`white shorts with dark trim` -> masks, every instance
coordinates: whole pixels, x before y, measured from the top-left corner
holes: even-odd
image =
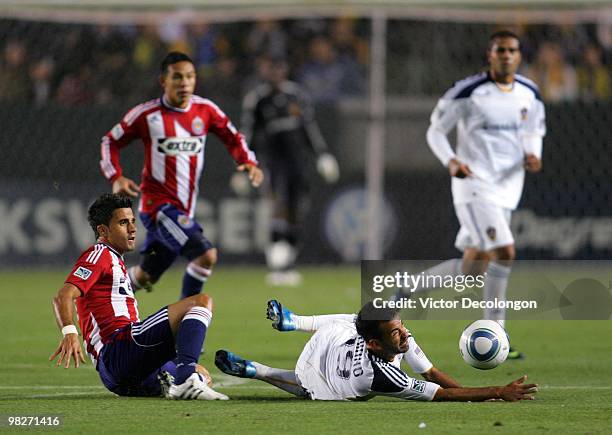
[[[455,247],[462,251],[468,248],[476,248],[482,251],[488,251],[497,248],[514,244],[514,239],[511,232],[510,225],[512,210],[488,203],[482,202],[472,202],[468,203],[455,204],[455,211],[458,219],[461,226],[455,241]]]

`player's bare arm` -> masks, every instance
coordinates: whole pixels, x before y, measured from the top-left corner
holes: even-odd
[[[527,171],[531,173],[535,173],[540,172],[542,168],[542,164],[541,159],[539,159],[536,155],[532,154],[527,154],[525,157],[524,162],[524,166]]]
[[[534,400],[534,395],[538,390],[537,384],[524,384],[528,376],[525,375],[520,378],[512,382],[505,386],[481,387],[473,388],[439,388],[433,399],[435,401],[484,401],[492,399],[500,399],[504,401],[514,402],[521,400]]]
[[[123,176],[119,176],[112,184],[112,193],[118,193],[130,196],[131,197],[137,197],[140,191],[139,185],[131,179]]]
[[[449,161],[448,166],[449,173],[451,177],[464,178],[472,176],[472,172],[468,165],[462,162],[455,158],[453,158]]]
[[[58,292],[57,296],[53,300],[53,305],[56,321],[60,329],[64,335],[57,348],[53,354],[49,357],[49,361],[52,361],[59,356],[56,366],[62,366],[65,368],[69,368],[71,360],[74,360],[75,367],[79,367],[80,362],[86,363],[74,322],[74,300],[80,296],[80,290],[75,286],[71,284],[65,284]]]
[[[422,373],[423,378],[428,381],[435,383],[439,385],[443,388],[461,388],[461,385],[454,379],[449,375],[440,370],[434,366],[431,369],[424,373]]]
[[[238,165],[237,170],[240,171],[246,171],[252,186],[255,187],[259,187],[263,181],[264,177],[263,171],[258,167],[252,164],[246,164]]]

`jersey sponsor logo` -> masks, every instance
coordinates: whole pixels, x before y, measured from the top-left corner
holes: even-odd
[[[423,380],[412,379],[411,390],[421,393],[424,393],[426,384]]]
[[[72,274],[75,276],[82,279],[82,280],[86,280],[92,275],[92,271],[84,267],[81,266],[77,268],[77,270]]]
[[[199,117],[195,117],[192,121],[191,128],[193,133],[197,135],[202,135],[204,131],[204,124],[203,120]]]
[[[496,239],[496,229],[493,227],[489,227],[486,229],[486,233],[489,238],[491,241],[495,241]]]
[[[510,123],[512,124],[485,124],[483,125],[483,129],[489,131],[515,131],[519,130],[519,125],[514,123]]]
[[[120,124],[117,124],[112,128],[111,133],[112,138],[116,141],[120,139],[124,134],[124,130]]]
[[[202,138],[196,137],[187,137],[183,138],[175,137],[170,137],[166,138],[158,138],[158,151],[167,155],[172,156],[182,155],[191,156],[197,155],[203,148],[203,142]]]

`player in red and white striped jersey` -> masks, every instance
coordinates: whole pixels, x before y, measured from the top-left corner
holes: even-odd
[[[64,336],[49,360],[59,357],[57,364],[68,368],[73,359],[76,367],[85,361],[78,338],[78,331],[73,322],[75,301],[81,329],[87,350],[104,385],[111,391],[119,395],[136,396],[153,396],[162,394],[174,399],[227,400],[227,396],[210,389],[201,374],[206,371],[197,363],[212,316],[212,299],[205,294],[196,295],[162,308],[141,323],[129,276],[123,261],[123,254],[135,248],[136,223],[130,198],[116,194],[104,194],[89,208],[88,219],[98,241],[81,255],[53,302],[57,322]]]
[[[108,341],[115,331],[131,323],[140,321],[137,305],[124,264],[122,256],[115,248],[105,243],[97,243],[86,250],[79,258],[65,282],[73,285],[79,289],[83,296],[76,299],[77,311],[79,315],[79,325],[86,343],[87,353],[91,356],[94,363],[103,344]]]
[[[253,186],[258,187],[264,178],[254,154],[250,149],[244,138],[221,109],[210,100],[193,95],[196,82],[196,72],[192,60],[184,53],[172,52],[162,61],[160,82],[164,92],[162,97],[139,105],[128,112],[102,139],[100,164],[103,175],[112,183],[113,192],[126,194],[135,197],[141,192],[139,208],[141,218],[148,232],[141,265],[130,269],[129,273],[136,288],[156,282],[178,255],[184,256],[190,261],[183,280],[182,297],[186,297],[200,292],[216,261],[216,248],[204,237],[202,227],[193,219],[198,192],[199,181],[204,166],[206,137],[211,131],[222,140],[238,166],[238,170],[247,172]],[[119,161],[120,149],[139,138],[143,143],[145,156],[140,187],[132,180],[124,176]]]

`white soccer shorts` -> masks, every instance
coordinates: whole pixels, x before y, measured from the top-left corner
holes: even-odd
[[[510,222],[512,210],[500,207],[493,204],[482,202],[471,202],[467,203],[455,204],[455,211],[461,227],[457,235],[455,243],[456,248],[462,251],[468,248],[476,248],[482,251],[488,251],[497,248],[514,244],[514,239],[510,227]]]
[[[335,340],[337,333],[332,326],[327,325],[316,332],[306,344],[296,364],[295,373],[297,378],[301,385],[309,394],[312,400],[346,400],[333,390],[327,381],[325,373],[326,369],[327,354],[330,347],[330,342]]]

